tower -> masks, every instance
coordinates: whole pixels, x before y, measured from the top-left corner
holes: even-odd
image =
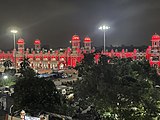
[[[159,35],[155,33],[152,37],[152,41],[151,39],[152,45],[152,49],[156,49],[159,50],[160,46],[160,36]]]
[[[151,60],[155,62],[158,61],[160,61],[160,55],[159,57],[160,47],[160,36],[158,34],[154,34],[152,37],[151,42],[152,42],[151,51]]]
[[[41,47],[41,43],[39,39],[36,39],[34,42],[35,47],[35,51],[40,51]]]
[[[84,50],[86,50],[86,52],[90,52],[91,50],[91,38],[87,36],[86,38],[85,36],[83,43],[84,41]]]
[[[76,49],[80,49],[80,39],[78,35],[73,35],[71,42],[72,46],[72,51],[74,52],[78,50]]]
[[[17,42],[18,48],[18,52],[20,53],[24,53],[24,46],[25,42],[24,44],[24,39],[20,38],[20,40],[19,38]]]

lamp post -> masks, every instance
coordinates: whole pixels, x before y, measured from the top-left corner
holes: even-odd
[[[13,49],[14,53],[14,58],[15,70],[16,68],[16,34],[18,31],[14,29],[12,30],[11,31],[12,35],[13,33],[14,46],[14,51]]]
[[[12,111],[13,105],[11,105],[9,110],[12,117]]]
[[[105,51],[105,34],[106,30],[110,29],[110,27],[105,25],[101,26],[98,28],[104,32],[104,53]]]

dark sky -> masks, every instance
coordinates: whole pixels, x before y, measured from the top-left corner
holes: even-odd
[[[10,32],[11,28],[16,26],[20,31],[17,37],[21,37],[25,39],[26,45],[28,47],[33,47],[33,43],[36,38],[40,39],[42,43],[42,46],[47,44],[53,48],[61,47],[65,47],[69,46],[69,42],[72,36],[76,33],[80,35],[81,41],[86,35],[90,36],[93,41],[94,46],[103,46],[103,32],[97,29],[102,24],[106,24],[112,28],[106,32],[107,38],[106,45],[137,45],[149,45],[151,37],[153,33],[160,33],[160,0],[1,0],[0,3],[0,49],[13,49],[13,38]]]

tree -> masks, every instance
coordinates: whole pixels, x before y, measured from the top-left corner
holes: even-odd
[[[20,67],[21,66],[19,70],[19,71],[23,76],[25,78],[29,78],[27,77],[31,78],[35,76],[36,74],[32,68],[31,69],[29,59],[24,57],[23,61],[20,63]]]
[[[91,105],[94,105],[96,109],[103,119],[113,119],[140,120],[152,119],[158,116],[159,110],[159,104],[160,98],[159,96],[160,90],[155,87],[160,82],[157,82],[160,78],[156,73],[155,69],[150,67],[149,62],[145,60],[139,61],[134,61],[128,57],[127,59],[109,58],[105,56],[101,56],[99,63],[90,65],[83,63],[83,70],[84,71],[80,72],[83,79],[76,82],[75,89],[76,99],[79,103],[79,106],[83,109]],[[77,69],[81,71],[81,68]]]
[[[10,66],[11,68],[13,64],[11,60],[7,60],[5,61],[4,61],[3,65],[5,68],[4,72],[5,74],[13,76],[16,72],[16,70],[14,69],[10,69]]]
[[[94,64],[95,64],[94,59],[94,54],[93,53],[91,54],[84,54],[84,58],[80,64],[76,64],[78,65],[74,68],[77,70],[78,70],[79,74],[77,75],[81,77],[83,73],[84,76],[85,73],[83,72],[86,72],[90,70],[90,67],[91,69]],[[85,69],[85,70],[84,71],[84,69]]]
[[[56,88],[55,83],[50,80],[48,80],[44,78],[38,78],[35,73],[33,69],[28,66],[27,64],[21,63],[24,65],[21,65],[20,71],[22,75],[20,76],[16,82],[15,86],[14,101],[14,109],[15,111],[20,110],[24,110],[32,115],[36,115],[42,112],[42,111],[60,114],[67,115],[72,115],[74,109],[68,105],[65,99],[61,94]],[[27,65],[26,67],[23,66]]]
[[[4,79],[3,76],[0,80],[0,86],[10,86],[15,85],[16,78],[14,77],[16,76],[11,76],[9,74],[7,79]]]
[[[41,79],[36,77],[28,78],[30,77],[26,78],[22,77],[23,78],[18,78],[20,79],[16,82],[15,89],[14,99],[15,103],[15,108],[16,110],[20,110],[22,109],[26,110],[30,113],[35,114],[41,112],[39,111],[56,112],[58,111],[58,107],[61,105],[60,96],[53,82],[51,81],[47,81],[41,78]]]
[[[24,57],[23,61],[20,63],[21,69],[25,69],[29,67],[30,65],[29,58],[26,58]]]
[[[21,71],[22,76],[20,76],[16,82],[15,86],[14,101],[14,109],[16,110],[20,110],[24,109],[25,110],[29,113],[33,114],[33,115],[37,114],[41,111],[53,112],[57,112],[61,111],[59,109],[61,105],[61,97],[59,93],[56,88],[55,84],[51,81],[50,80],[46,80],[43,78],[39,78],[35,76],[35,74],[34,70],[30,68],[28,64],[27,59],[23,59],[25,60],[21,63],[20,73]]]
[[[10,60],[6,60],[5,62],[4,60],[3,67],[4,65],[5,69],[10,69],[8,68],[12,66],[12,61]]]

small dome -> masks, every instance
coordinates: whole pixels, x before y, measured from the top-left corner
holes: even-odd
[[[152,37],[152,41],[156,41],[157,39],[159,41],[160,40],[160,36],[159,35],[155,33]]]
[[[41,44],[40,40],[38,39],[37,38],[34,42],[34,44],[37,44],[35,45],[40,44]]]
[[[78,35],[73,35],[72,40],[80,40],[80,39]]]
[[[85,37],[84,40],[84,42],[91,42],[91,38],[89,37]]]
[[[18,38],[17,44],[24,44],[24,39],[20,38],[19,40]]]

